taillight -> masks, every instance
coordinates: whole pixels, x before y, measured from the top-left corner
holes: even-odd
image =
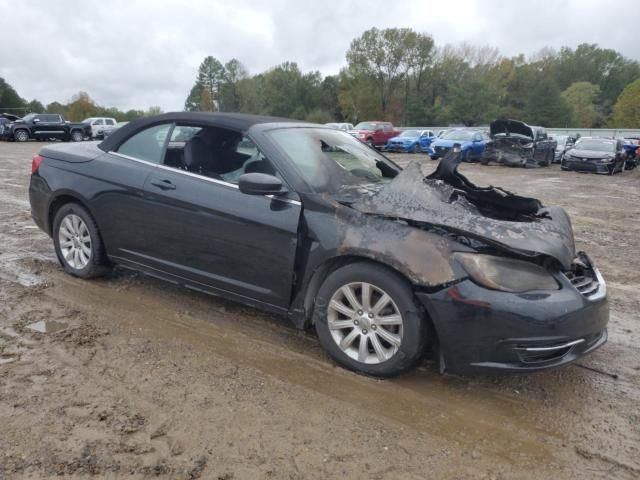
[[[44,158],[37,154],[32,158],[32,166],[31,173],[32,175],[37,172],[38,169]]]

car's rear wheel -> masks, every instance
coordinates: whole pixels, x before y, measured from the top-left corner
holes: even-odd
[[[329,275],[318,292],[314,314],[315,325],[321,344],[334,360],[349,369],[366,374],[385,377],[397,375],[414,366],[424,353],[427,337],[427,322],[414,300],[413,292],[407,281],[396,273],[382,266],[367,262],[359,262],[342,267]]]
[[[58,258],[67,273],[82,278],[90,278],[104,275],[108,270],[108,264],[99,232],[94,220],[86,209],[75,203],[68,203],[59,208],[55,216],[53,227],[53,235],[55,250]]]
[[[84,138],[83,132],[79,130],[75,130],[71,132],[71,140],[74,142],[79,142],[83,140]]]
[[[413,146],[411,150],[411,153],[416,154],[420,153],[420,148],[419,144],[417,144]]]
[[[14,137],[16,141],[21,142],[25,142],[29,139],[29,135],[28,131],[23,129],[19,129],[14,132]]]
[[[374,145],[373,139],[369,138],[371,139],[367,139],[366,143],[369,147],[374,148],[375,148],[375,143]]]

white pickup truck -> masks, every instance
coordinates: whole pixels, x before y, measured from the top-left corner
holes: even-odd
[[[92,139],[103,139],[105,131],[108,131],[109,133],[116,128],[116,121],[114,118],[100,117],[91,117],[86,119],[81,123],[86,123],[90,124],[92,133]]]

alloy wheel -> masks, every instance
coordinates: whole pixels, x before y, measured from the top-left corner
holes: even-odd
[[[79,142],[83,140],[83,135],[82,133],[78,131],[74,131],[73,133],[72,131],[72,140],[75,142]]]
[[[72,214],[65,216],[60,224],[58,235],[60,250],[65,261],[68,265],[77,270],[82,270],[88,265],[92,257],[92,245],[90,233],[84,221],[78,215]]]
[[[15,139],[20,142],[25,142],[28,140],[29,136],[27,132],[23,130],[17,130],[19,131],[15,132]]]
[[[369,364],[377,364],[385,362],[395,355],[402,343],[403,331],[403,317],[395,302],[384,290],[369,283],[363,282],[344,285],[334,293],[329,303],[327,313],[328,326],[334,341],[343,352],[351,358],[359,362]]]

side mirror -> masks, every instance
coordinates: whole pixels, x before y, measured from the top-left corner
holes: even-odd
[[[271,174],[255,173],[245,173],[239,177],[238,182],[239,190],[243,193],[251,195],[268,195],[284,193],[281,180]]]
[[[41,120],[37,118],[33,120],[33,123],[39,123],[40,121]]]

